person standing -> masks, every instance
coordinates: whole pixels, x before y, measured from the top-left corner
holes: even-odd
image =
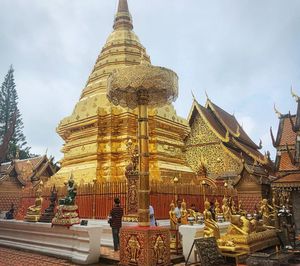
[[[149,208],[150,222],[150,226],[156,226],[156,222],[154,214],[154,209],[152,205],[150,205]]]
[[[114,206],[111,211],[110,214],[111,218],[111,222],[112,234],[113,238],[114,250],[117,251],[119,250],[119,242],[120,244],[119,237],[119,233],[121,226],[122,228],[122,223],[123,209],[120,205],[120,200],[119,198],[115,198],[114,201]]]
[[[175,210],[175,213],[177,220],[180,225],[181,222],[181,210],[182,206],[180,205],[182,205],[182,201],[179,199],[177,199],[177,207],[176,205],[174,212]]]

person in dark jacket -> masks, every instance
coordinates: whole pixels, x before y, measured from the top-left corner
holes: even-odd
[[[120,200],[119,198],[115,198],[114,201],[114,206],[110,212],[111,220],[110,226],[112,227],[112,234],[113,238],[114,248],[115,251],[119,250],[119,242],[120,244],[119,237],[119,232],[122,225],[123,208],[120,205]]]

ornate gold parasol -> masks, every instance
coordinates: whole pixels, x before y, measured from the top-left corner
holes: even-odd
[[[141,65],[129,66],[114,70],[108,80],[108,84],[107,97],[113,104],[132,109],[138,107],[138,119],[139,157],[139,184],[139,208],[138,213],[140,226],[150,226],[149,219],[149,176],[148,129],[148,106],[155,107],[160,107],[176,100],[178,93],[178,78],[176,73],[171,70],[161,67],[153,66],[149,64],[139,64]]]

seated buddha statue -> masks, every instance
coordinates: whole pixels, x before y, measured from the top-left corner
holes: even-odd
[[[204,207],[205,209],[203,213],[204,218],[204,222],[205,226],[204,227],[204,231],[203,236],[206,237],[210,237],[214,236],[217,239],[221,238],[220,237],[220,233],[218,224],[213,220],[212,215],[210,209],[210,203],[206,200],[204,204]]]
[[[36,191],[36,196],[34,205],[29,206],[27,209],[27,210],[25,218],[26,221],[34,222],[38,221],[41,215],[42,204],[43,200],[42,195],[42,188],[43,182],[41,181],[38,186],[37,190]]]
[[[231,210],[228,204],[228,201],[226,197],[224,197],[222,201],[223,205],[222,206],[222,210],[225,222],[226,221],[230,221],[231,215]]]
[[[171,230],[173,230],[177,229],[178,221],[177,216],[176,218],[175,205],[173,201],[172,202],[170,205],[169,217],[170,219],[170,226]]]
[[[39,215],[41,211],[42,203],[43,200],[41,196],[40,196],[36,198],[35,201],[34,205],[29,206],[27,210],[27,214],[30,215]]]
[[[215,206],[215,212],[216,216],[223,214],[222,213],[222,209],[221,211],[220,205],[217,199],[216,199],[214,204]]]
[[[233,215],[237,213],[237,212],[235,204],[235,202],[232,198],[231,200],[231,206],[230,207],[232,216]]]
[[[181,205],[181,224],[188,224],[188,212],[186,208],[186,203],[183,198],[183,201]]]

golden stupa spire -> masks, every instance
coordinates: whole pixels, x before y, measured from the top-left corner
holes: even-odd
[[[132,30],[133,28],[132,19],[129,11],[128,4],[127,0],[119,0],[118,8],[116,16],[115,16],[113,28],[114,30],[119,29],[123,29],[121,28]]]

